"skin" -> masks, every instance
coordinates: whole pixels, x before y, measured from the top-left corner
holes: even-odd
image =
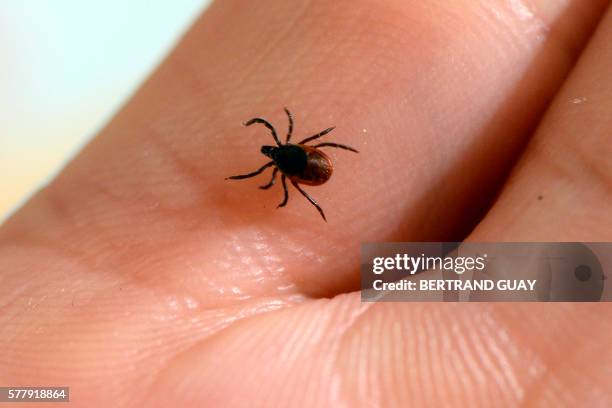
[[[605,406],[611,401],[609,340],[612,309],[606,304],[527,304],[359,303],[359,246],[362,242],[426,240],[561,241],[612,241],[612,47],[612,18],[607,1],[560,0],[416,1],[223,1],[215,2],[133,98],[53,182],[34,197],[0,229],[0,384],[71,386],[71,406],[245,406],[417,406],[466,405]],[[280,130],[286,127],[285,104],[294,112],[296,141],[334,124],[337,128],[326,139],[356,147],[360,155],[329,148],[336,172],[327,184],[305,189],[324,207],[329,223],[291,186],[288,207],[275,209],[283,194],[278,185],[265,192],[255,188],[268,182],[269,174],[235,183],[223,178],[255,170],[267,160],[258,149],[272,140],[265,127],[242,128],[241,122],[257,115],[269,119]]]

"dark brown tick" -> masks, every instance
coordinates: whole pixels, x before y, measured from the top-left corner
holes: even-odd
[[[274,127],[267,120],[260,118],[254,118],[244,122],[245,127],[256,123],[260,123],[270,130],[277,146],[261,146],[261,153],[272,159],[256,171],[247,174],[228,177],[226,179],[243,179],[253,177],[260,174],[269,167],[274,167],[270,182],[260,187],[262,189],[268,189],[274,185],[278,171],[282,174],[281,180],[284,191],[284,200],[279,204],[278,208],[286,206],[288,199],[288,192],[286,184],[286,177],[290,180],[294,187],[312,204],[316,207],[322,217],[326,222],[326,218],[322,209],[315,200],[299,187],[299,183],[314,186],[323,184],[330,178],[333,170],[333,165],[329,157],[319,147],[336,147],[358,153],[357,149],[344,145],[330,142],[320,143],[313,146],[305,145],[307,143],[320,138],[332,131],[334,127],[328,128],[295,144],[289,143],[293,129],[293,118],[288,109],[284,108],[289,120],[289,126],[285,144],[281,143]]]

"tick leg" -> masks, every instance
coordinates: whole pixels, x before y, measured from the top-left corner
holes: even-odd
[[[360,153],[357,150],[349,146],[344,145],[330,142],[324,142],[326,143],[321,143],[314,146],[316,148],[328,146],[329,147],[334,147],[343,149],[351,151],[356,153]]]
[[[286,206],[286,205],[288,201],[288,190],[286,184],[286,176],[283,174],[281,178],[282,185],[284,190],[284,199],[281,204],[278,205],[277,208],[283,207]]]
[[[297,183],[292,181],[293,186],[305,197],[307,198],[309,202],[315,206],[324,220],[326,222],[326,218],[322,209],[315,200],[308,195],[305,191],[301,189]]]
[[[278,167],[275,167],[273,171],[271,179],[269,183],[265,185],[259,187],[259,188],[264,190],[268,189],[274,185],[275,183],[275,179],[278,171]]]
[[[242,175],[232,176],[226,178],[226,180],[229,179],[243,179],[253,177],[261,173],[267,168],[275,164],[273,160],[260,168],[254,172]]]
[[[244,126],[249,126],[255,123],[259,123],[262,124],[271,131],[272,135],[278,146],[281,146],[281,143],[278,137],[275,129],[269,122],[264,119],[260,118],[254,118],[244,122]]]
[[[290,140],[292,135],[293,127],[293,117],[289,110],[285,107],[284,109],[288,117],[289,123],[288,133],[286,138],[286,142],[287,144]]]
[[[335,129],[335,127],[331,127],[324,130],[319,133],[305,139],[299,142],[299,144],[304,144],[310,141],[314,140],[323,136]]]

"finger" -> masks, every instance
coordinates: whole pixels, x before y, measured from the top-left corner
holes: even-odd
[[[43,192],[5,228],[3,237],[29,236],[41,242],[54,242],[85,259],[104,259],[97,268],[120,265],[120,276],[191,293],[205,301],[287,293],[329,294],[356,286],[358,243],[369,240],[458,238],[474,221],[532,125],[568,69],[605,2],[538,2],[518,9],[506,2],[380,3],[373,10],[370,2],[309,2],[296,5],[272,0],[252,7],[235,7],[235,1],[217,2],[135,97],[48,189]],[[286,120],[280,107],[286,104],[295,112],[297,138],[336,124],[338,130],[329,142],[343,142],[363,152],[358,156],[339,151],[330,153],[337,167],[330,183],[307,190],[328,214],[329,226],[321,221],[315,209],[293,189],[291,204],[279,211],[274,210],[283,195],[279,189],[258,191],[259,179],[230,185],[224,177],[258,168],[263,162],[258,147],[273,141],[266,131],[241,128],[241,121],[257,114],[274,121]]]
[[[157,379],[170,389],[182,391],[178,396],[167,393],[152,393],[146,401],[146,406],[165,406],[178,400],[184,405],[204,406],[209,405],[240,406],[245,400],[264,406],[423,406],[517,406],[604,405],[611,397],[607,369],[612,360],[612,354],[607,351],[609,309],[601,316],[599,306],[585,304],[578,308],[565,304],[516,304],[511,306],[485,303],[463,305],[415,303],[360,304],[357,293],[314,302],[242,321],[206,342],[202,342],[170,361]]]
[[[612,51],[609,46],[612,36],[612,13],[608,13],[562,90],[557,96],[523,157],[514,170],[498,201],[470,238],[474,240],[541,241],[610,241],[612,237],[612,123],[609,113],[612,108],[612,76],[609,67],[612,62]],[[552,354],[545,349],[559,347],[568,337],[541,336],[532,332],[530,338],[546,359],[548,368],[559,365],[554,374],[538,376],[537,384],[528,395],[535,405],[605,404],[611,397],[609,379],[603,367],[609,364],[611,356],[606,346],[609,329],[603,322],[609,321],[612,310],[608,305],[567,304],[563,306],[565,316],[582,315],[590,327],[568,327],[566,334],[586,339],[587,350],[568,352],[575,346],[567,343],[568,354]],[[537,322],[547,330],[550,316],[559,312],[559,304],[525,306],[525,310],[517,316],[516,323],[526,331],[538,329],[529,322]],[[495,305],[501,313],[510,314],[513,308],[508,305]],[[588,382],[582,381],[577,373],[588,373]]]
[[[496,204],[474,233],[474,240],[500,239],[509,240],[572,241],[595,242],[612,240],[612,118],[609,113],[612,109],[612,73],[609,68],[612,61],[612,51],[608,45],[612,39],[612,16],[609,12],[563,88],[557,97],[504,189],[503,193]]]

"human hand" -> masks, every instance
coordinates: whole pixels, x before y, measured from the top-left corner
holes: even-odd
[[[72,406],[300,406],[579,405],[605,405],[610,399],[608,338],[611,309],[604,304],[360,304],[359,299],[359,244],[370,241],[536,240],[611,241],[611,172],[612,17],[609,13],[569,78],[565,80],[609,2],[605,1],[387,1],[242,2],[229,0],[216,2],[129,103],[68,167],[0,229],[1,382],[8,385],[70,385]],[[241,127],[241,121],[257,115],[268,119],[280,130],[286,127],[285,104],[294,112],[296,139],[335,125],[333,140],[355,146],[361,154],[329,151],[337,170],[326,185],[307,189],[326,211],[328,223],[293,189],[287,207],[277,210],[282,189],[258,190],[268,176],[236,183],[223,180],[228,176],[254,170],[265,162],[258,147],[271,141],[265,128]]]

